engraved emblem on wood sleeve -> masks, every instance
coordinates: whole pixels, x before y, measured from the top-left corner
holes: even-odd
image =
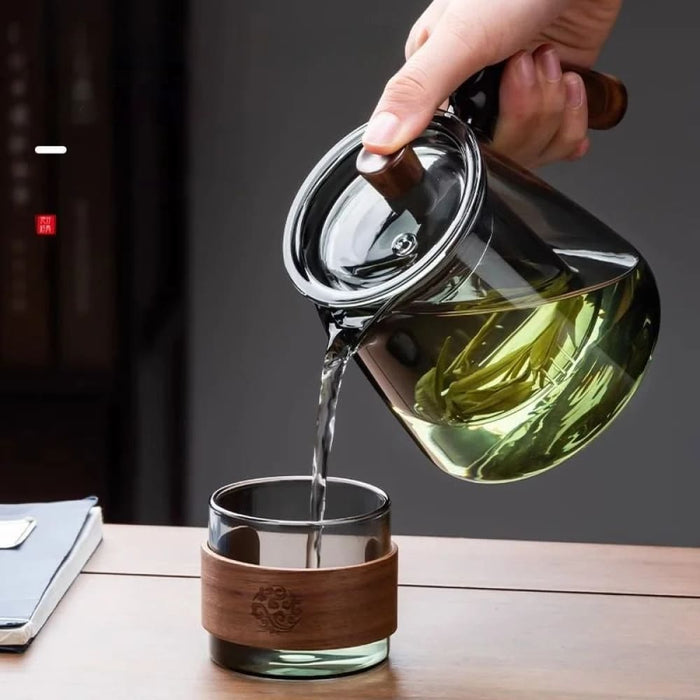
[[[302,614],[301,602],[299,598],[282,586],[261,586],[253,598],[251,606],[251,613],[256,619],[260,628],[273,634],[287,632],[293,629],[301,618]]]

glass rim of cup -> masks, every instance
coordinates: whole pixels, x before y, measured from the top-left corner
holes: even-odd
[[[311,476],[297,475],[286,475],[255,478],[232,483],[221,487],[213,492],[209,500],[210,510],[221,516],[233,518],[239,521],[254,524],[263,524],[293,528],[309,528],[328,527],[359,523],[381,517],[390,511],[391,502],[387,493],[380,488],[362,481],[340,477],[328,477],[327,481],[331,483],[340,483],[370,491],[380,498],[380,505],[370,511],[346,517],[317,520],[289,520],[259,517],[241,513],[223,507],[215,501],[230,492],[263,484],[302,481],[311,482]]]

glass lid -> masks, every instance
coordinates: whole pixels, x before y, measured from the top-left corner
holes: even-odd
[[[346,308],[380,304],[430,278],[463,234],[467,232],[481,204],[484,190],[480,152],[471,132],[460,120],[448,113],[440,113],[411,147],[420,164],[416,164],[418,177],[408,190],[394,196],[383,195],[357,171],[364,125],[351,133],[324,156],[301,187],[288,216],[284,239],[285,265],[296,287],[320,306]],[[371,166],[372,154],[362,153],[361,157]]]

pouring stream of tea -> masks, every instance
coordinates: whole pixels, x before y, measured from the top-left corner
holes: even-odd
[[[329,313],[326,322],[329,340],[322,366],[320,390],[316,424],[316,437],[313,456],[310,504],[310,519],[320,524],[312,528],[307,540],[306,568],[319,568],[321,560],[322,521],[325,514],[328,460],[333,441],[338,396],[347,364],[358,348],[363,334],[369,327],[385,317],[403,299],[401,294],[390,300],[371,315],[357,310],[352,313]],[[358,170],[383,196],[396,195],[394,184],[404,192],[412,188],[417,199],[413,208],[411,199],[407,199],[401,206],[419,219],[426,202],[415,185],[423,179],[424,171],[419,159],[411,148],[405,147],[399,153],[389,157],[369,153],[362,150],[357,160]],[[402,259],[415,248],[416,243],[414,234],[403,234],[394,241],[393,254]],[[433,193],[433,205],[442,197]]]
[[[344,374],[349,361],[357,351],[366,331],[372,326],[385,318],[405,297],[401,295],[397,295],[371,314],[357,310],[351,313],[329,313],[325,320],[329,340],[323,360],[316,424],[316,431],[313,456],[310,501],[310,520],[319,524],[308,534],[306,552],[306,568],[320,568],[321,556],[322,521],[325,515],[328,462],[334,436],[337,402]]]
[[[344,374],[349,360],[353,354],[356,346],[347,341],[340,329],[329,324],[329,343],[323,360],[316,426],[316,437],[313,454],[310,505],[310,517],[312,521],[321,522],[325,515],[328,460],[333,441],[338,397]],[[312,530],[307,541],[306,568],[320,568],[322,527],[319,525]]]

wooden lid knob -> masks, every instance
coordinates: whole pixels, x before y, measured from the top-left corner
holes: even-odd
[[[356,160],[356,166],[359,173],[387,200],[395,200],[405,195],[422,180],[425,172],[423,167],[414,150],[408,144],[395,153],[388,155],[375,154],[362,148]]]

